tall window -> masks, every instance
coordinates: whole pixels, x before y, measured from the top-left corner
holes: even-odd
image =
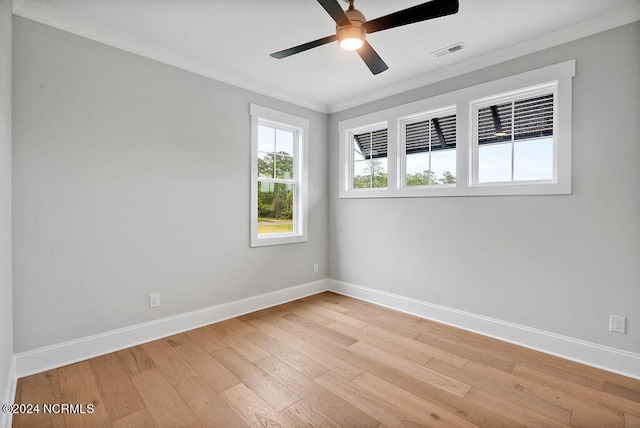
[[[476,155],[474,165],[474,180],[475,184],[490,183],[504,183],[528,181],[547,181],[555,179],[554,162],[554,136],[556,83],[535,89],[504,94],[487,100],[481,100],[473,104],[477,124],[475,128],[474,151]]]
[[[262,246],[306,241],[306,178],[307,174],[306,151],[306,141],[308,130],[308,120],[255,105],[251,105],[252,127],[252,233],[251,242],[252,246]]]
[[[450,110],[429,113],[406,119],[400,121],[402,134],[400,141],[404,148],[404,186],[409,187],[418,186],[451,185],[456,184],[456,121],[455,108]]]

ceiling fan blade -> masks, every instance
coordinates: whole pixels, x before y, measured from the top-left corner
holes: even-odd
[[[412,7],[381,17],[369,21],[364,24],[367,33],[372,33],[427,20],[457,13],[459,8],[459,4],[458,0],[432,0],[432,1]]]
[[[290,48],[277,52],[270,54],[270,56],[275,58],[280,59],[302,52],[337,40],[337,35],[332,35],[324,38],[320,39],[297,46]]]
[[[374,75],[376,75],[388,69],[388,66],[365,39],[363,46],[357,50],[358,53],[363,60]]]
[[[317,0],[320,4],[334,20],[339,26],[349,25],[351,22],[347,16],[345,12],[339,4],[337,0]]]

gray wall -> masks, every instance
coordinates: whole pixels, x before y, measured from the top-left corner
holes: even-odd
[[[326,278],[328,253],[327,116],[224,84],[23,19],[14,18],[14,294],[15,352],[20,352]],[[309,157],[309,242],[250,249],[250,129],[249,102],[310,118]],[[160,292],[162,307],[148,310],[148,294]],[[315,261],[321,266],[318,274],[311,272]]]
[[[12,290],[11,217],[11,111],[12,31],[12,6],[10,0],[0,0],[0,399],[4,398],[9,386],[10,379],[7,378],[13,356]]]
[[[638,165],[640,158],[640,22],[629,25],[389,98],[332,115],[330,119],[331,152],[330,165],[330,277],[339,280],[629,351],[640,352],[640,169]],[[478,197],[355,200],[338,198],[338,147],[337,124],[341,120],[560,62],[574,58],[578,61],[573,84],[573,194],[566,196]],[[627,317],[628,334],[620,335],[608,331],[610,313]]]

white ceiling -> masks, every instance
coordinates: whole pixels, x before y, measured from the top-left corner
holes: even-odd
[[[355,52],[342,51],[335,42],[281,60],[270,58],[270,53],[336,33],[335,23],[316,0],[20,0],[14,0],[14,11],[17,15],[219,80],[324,112],[333,112],[427,84],[635,21],[640,19],[640,0],[460,0],[459,14],[371,34],[367,39],[390,68],[375,77]],[[424,0],[356,0],[356,6],[369,20],[424,2]],[[430,53],[462,41],[467,49],[437,59]],[[338,0],[346,8],[348,3]]]

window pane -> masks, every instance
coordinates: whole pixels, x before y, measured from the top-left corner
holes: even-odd
[[[525,180],[548,180],[553,179],[553,140],[550,138],[525,141],[519,141],[514,144],[514,181]]]
[[[353,136],[354,165],[353,188],[382,188],[387,186],[387,151],[388,147],[387,138],[387,128],[371,131],[367,131]]]
[[[354,158],[354,161],[360,161],[365,159],[365,158],[356,139],[354,137],[353,144],[353,148],[354,152],[353,154]]]
[[[286,179],[288,180],[293,179],[293,168],[294,158],[291,156],[279,155],[279,153],[276,157],[276,169],[275,167],[276,174],[276,178],[281,179]]]
[[[273,153],[269,153],[259,152],[258,155],[258,173],[259,177],[272,178],[274,177],[274,157]]]
[[[354,167],[353,188],[370,188],[370,182],[371,178],[369,172],[369,161],[361,160],[354,162]]]
[[[263,152],[275,152],[275,130],[274,128],[262,125],[258,125],[258,151]]]
[[[429,118],[428,115],[416,121],[408,121],[404,126],[406,172],[405,183],[407,187],[446,184],[455,184],[456,152],[456,114]]]
[[[511,143],[505,144],[484,145],[479,147],[479,182],[498,182],[511,181]]]
[[[382,188],[387,187],[387,158],[371,159],[369,168],[372,176],[372,188]]]
[[[289,233],[294,232],[293,221],[294,208],[293,204],[295,192],[295,185],[291,184],[264,182],[258,181],[258,234]]]
[[[454,184],[456,181],[456,152],[454,148],[449,150],[442,150],[432,151],[431,156],[431,170],[435,176],[436,184]]]
[[[430,173],[429,168],[429,153],[427,152],[411,154],[406,156],[406,186],[413,186],[428,185],[433,183],[433,174]]]
[[[281,130],[277,129],[276,132],[276,152],[280,153],[284,153],[292,156],[294,155],[293,151],[294,139],[294,133],[290,131]]]

